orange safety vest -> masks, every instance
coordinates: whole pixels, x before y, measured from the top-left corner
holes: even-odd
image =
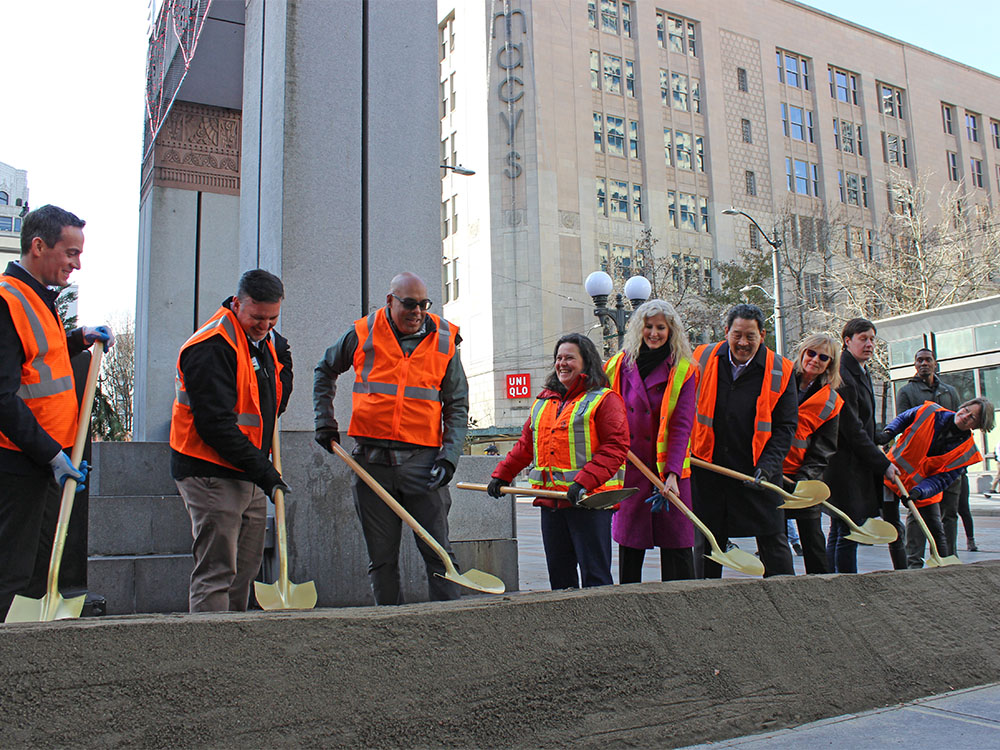
[[[843,400],[828,383],[799,405],[798,426],[789,451],[783,465],[783,473],[792,478],[802,465],[808,446],[809,439],[819,427],[839,414],[843,406]]]
[[[175,399],[172,410],[170,437],[170,446],[179,453],[229,468],[239,470],[203,441],[196,429],[180,363],[183,352],[191,346],[215,336],[221,336],[237,353],[237,401],[235,407],[237,427],[257,449],[262,449],[263,423],[256,376],[247,338],[234,313],[224,305],[197,331],[181,347],[177,360],[175,380]],[[277,357],[273,339],[269,336],[266,341],[275,365],[276,398],[275,402],[276,414],[282,398],[282,384],[280,376],[283,368]]]
[[[31,411],[41,428],[64,448],[73,445],[78,425],[79,413],[68,349],[66,332],[59,317],[53,314],[36,292],[25,281],[3,274],[0,278],[0,295],[6,302],[15,328],[24,350],[25,360],[21,367],[21,384],[17,393]],[[21,451],[18,445],[0,432],[0,448]]]
[[[688,379],[698,377],[698,370],[688,358],[683,358],[671,368],[664,398],[661,402],[656,444],[656,460],[657,470],[661,479],[665,479],[669,422],[678,401],[681,389]],[[605,371],[611,384],[611,389],[622,396],[621,373],[624,353],[619,352],[606,362]],[[689,435],[688,443],[683,463],[681,477],[685,478],[690,477],[691,440]]]
[[[436,325],[436,331],[424,337],[409,356],[405,355],[390,325],[384,307],[355,322],[355,331],[359,342],[354,354],[355,381],[353,386],[352,411],[348,434],[352,436],[399,441],[416,445],[441,447],[443,438],[441,387],[448,365],[455,354],[459,327],[436,315],[427,313]]]
[[[580,470],[592,460],[600,445],[595,416],[600,404],[612,391],[606,387],[582,392],[559,409],[559,398],[536,399],[532,406],[529,418],[532,429],[534,462],[528,475],[531,486],[538,489],[566,490],[575,480]],[[624,473],[622,468],[599,488],[592,489],[590,493],[623,488]],[[555,505],[560,508],[570,507],[569,501],[557,500]],[[539,498],[534,505],[551,505],[553,501]]]
[[[715,441],[714,422],[718,377],[718,352],[724,341],[713,345],[702,345],[696,348],[694,354],[701,371],[697,394],[697,411],[692,436],[692,455],[706,461],[712,461]],[[793,363],[784,357],[778,356],[771,350],[766,349],[765,372],[761,392],[756,402],[755,429],[752,445],[753,461],[757,462],[772,433],[771,416],[774,408],[792,377]]]
[[[971,435],[959,445],[945,454],[932,456],[926,455],[934,436],[935,413],[943,409],[939,404],[927,401],[918,410],[912,422],[903,432],[900,439],[886,454],[897,467],[901,480],[908,491],[929,476],[944,473],[980,462],[982,458]],[[942,501],[943,492],[930,497],[912,501],[920,508]],[[898,485],[885,479],[884,484],[898,494]]]

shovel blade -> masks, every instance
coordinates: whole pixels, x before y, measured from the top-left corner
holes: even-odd
[[[255,594],[258,604],[265,610],[292,609],[311,609],[315,607],[318,597],[314,581],[310,581],[300,584],[279,581],[273,584],[269,584],[258,582],[254,583]]]
[[[935,558],[931,556],[925,560],[925,567],[940,567],[963,564],[961,560],[955,555],[948,556]]]
[[[863,544],[871,546],[886,543],[891,540],[884,540],[874,536],[873,536],[853,531],[845,535],[845,538]]]
[[[733,549],[728,552],[713,551],[705,556],[723,566],[754,576],[763,576],[765,571],[763,563],[755,556],[743,550]]]
[[[449,570],[443,575],[437,574],[444,578],[466,588],[484,593],[501,594],[505,592],[505,583],[497,577],[476,569],[470,569],[462,573]]]
[[[591,509],[603,510],[608,509],[619,503],[636,492],[638,488],[624,488],[620,489],[610,490],[595,493],[585,496],[578,505]]]
[[[85,594],[65,600],[59,593],[52,596],[48,594],[40,599],[34,599],[18,595],[13,600],[5,620],[6,623],[29,622],[45,622],[62,619],[75,619],[80,617],[86,598]]]
[[[803,480],[797,482],[793,490],[792,494],[804,500],[812,498],[817,503],[829,499],[831,493],[830,489],[826,483],[820,480]]]
[[[898,538],[898,531],[894,525],[881,519],[873,518],[869,518],[860,527],[864,533],[879,540],[877,543],[890,543],[894,541]]]
[[[786,500],[779,508],[791,510],[808,508],[813,507],[823,502],[824,498],[806,498]]]

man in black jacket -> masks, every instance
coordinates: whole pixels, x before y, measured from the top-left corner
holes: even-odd
[[[842,332],[844,348],[840,366],[842,382],[837,391],[845,401],[840,416],[837,452],[831,458],[824,478],[831,491],[830,502],[848,514],[854,522],[860,524],[879,513],[882,495],[882,476],[892,481],[896,474],[896,468],[874,442],[874,393],[866,365],[874,353],[876,329],[871,321],[857,317],[846,323]],[[833,518],[827,542],[827,556],[831,572],[857,573],[857,543],[846,538],[850,530],[842,520]],[[890,548],[893,564],[898,569],[906,567],[905,552],[900,538]],[[897,504],[895,520],[888,512],[886,520],[899,525]]]
[[[176,396],[171,421],[171,471],[192,520],[194,567],[191,576],[189,599],[190,612],[247,610],[250,586],[260,567],[264,546],[267,498],[278,488],[290,492],[268,457],[277,419],[286,407],[292,388],[292,359],[287,340],[274,330],[284,293],[280,278],[260,269],[242,274],[237,294],[224,301],[221,308],[181,348],[177,368]]]

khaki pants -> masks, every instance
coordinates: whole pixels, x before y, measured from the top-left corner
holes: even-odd
[[[250,586],[261,566],[266,528],[266,497],[261,489],[249,481],[208,477],[189,477],[175,481],[192,521],[194,567],[190,579],[189,606],[190,612],[224,611],[246,611],[248,604]]]

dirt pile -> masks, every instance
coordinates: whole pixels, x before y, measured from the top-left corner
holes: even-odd
[[[995,623],[1000,590],[1000,562],[909,572],[717,582],[654,583],[561,593],[523,594],[435,605],[239,615],[134,617],[1,627],[0,746],[262,747],[267,746],[364,747],[665,747],[741,735],[890,704],[943,691],[1000,681],[1000,630]]]

